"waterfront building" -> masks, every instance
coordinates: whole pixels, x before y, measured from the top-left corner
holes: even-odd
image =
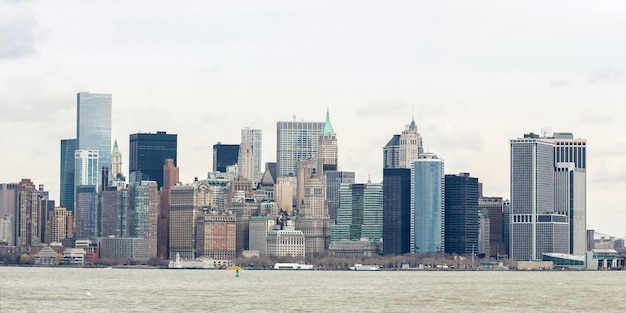
[[[241,130],[241,143],[247,143],[251,144],[252,148],[253,160],[253,171],[255,175],[262,173],[263,168],[262,167],[262,129],[257,129],[245,128]]]
[[[154,181],[142,181],[130,184],[130,198],[131,206],[129,224],[130,237],[139,238],[143,238],[147,239],[146,252],[149,258],[157,256],[157,227],[159,211],[159,196],[157,188],[157,183]]]
[[[373,257],[378,255],[380,250],[380,242],[373,242],[364,238],[363,240],[351,241],[339,241],[331,242],[329,246],[329,255],[333,256],[352,257]]]
[[[235,144],[222,144],[221,142],[217,142],[217,144],[213,145],[213,172],[228,173],[227,167],[237,164],[238,160],[239,150],[239,145]]]
[[[411,170],[407,168],[385,168],[383,171],[383,255],[402,255],[411,251],[410,241],[411,235]]]
[[[111,169],[111,150],[112,106],[112,98],[111,94],[102,94],[86,92],[81,92],[77,94],[77,133],[76,137],[77,143],[77,150],[96,150],[98,153],[98,164],[102,167]],[[98,177],[96,185],[96,190],[101,190],[99,185],[102,178]]]
[[[338,167],[338,148],[336,134],[330,121],[329,111],[327,109],[326,115],[326,119],[323,127],[321,136],[319,137],[317,159],[318,163],[317,168],[318,174],[322,176],[329,171],[337,171]]]
[[[73,238],[73,222],[72,213],[63,207],[55,207],[49,216],[47,228],[46,242],[50,243],[54,242],[59,243],[66,238]]]
[[[259,251],[259,256],[267,256],[267,245],[268,231],[271,230],[276,223],[274,219],[270,218],[267,216],[251,216],[249,224],[249,246],[250,250],[254,250]]]
[[[130,183],[145,181],[156,181],[159,190],[163,185],[163,166],[166,159],[172,159],[175,167],[177,163],[177,134],[168,134],[164,131],[158,131],[155,133],[138,133],[130,135],[129,156],[129,161]]]
[[[211,202],[211,190],[209,185],[206,181],[196,181],[191,184],[172,186],[170,192],[170,228],[169,259],[175,259],[177,253],[184,259],[194,259],[196,256],[196,248],[195,244],[196,234],[196,218],[202,214],[204,208],[210,208]]]
[[[281,229],[273,229],[268,232],[267,239],[267,255],[270,257],[291,257],[300,262],[304,262],[306,250],[305,240],[305,236],[303,232],[299,230],[287,229],[279,230]]]
[[[302,204],[299,208],[296,223],[296,229],[301,230],[305,237],[306,249],[307,254],[321,253],[327,250],[330,240],[330,219],[325,201],[325,187],[323,183],[314,172],[304,187],[304,195]]]
[[[76,188],[75,215],[74,221],[75,223],[75,230],[74,234],[76,239],[90,239],[98,237],[99,225],[98,202],[98,198],[95,185],[81,185]]]
[[[317,159],[319,140],[322,134],[324,123],[320,122],[288,121],[279,121],[277,124],[277,142],[276,149],[277,177],[281,177],[296,176],[299,161],[303,159]]]
[[[48,201],[48,192],[43,190],[43,185],[39,185],[38,189],[30,179],[22,179],[17,185],[15,190],[16,210],[16,220],[15,230],[16,246],[34,246],[39,245],[44,242],[45,236],[45,224],[47,221],[46,217]]]
[[[437,253],[445,251],[445,244],[444,237],[445,233],[444,178],[444,161],[434,154],[430,153],[424,153],[414,162],[411,171],[411,253]]]
[[[467,255],[476,253],[478,250],[479,225],[478,206],[478,178],[470,177],[469,173],[461,173],[458,175],[445,175],[445,210],[445,252],[449,254]]]
[[[341,184],[351,184],[355,183],[355,172],[339,171],[326,171],[324,174],[325,179],[326,193],[326,198],[329,215],[332,221],[335,221],[337,217],[337,211],[340,206],[340,188]]]
[[[139,261],[145,261],[149,260],[151,256],[148,253],[148,238],[140,238],[126,237],[122,238],[116,237],[103,237],[99,238],[100,254],[101,258],[124,259],[129,259]]]
[[[170,192],[172,187],[179,183],[179,168],[174,165],[174,159],[166,159],[163,166],[163,185],[161,189],[161,196],[159,216],[157,228],[157,255],[159,258],[166,259],[169,257],[169,237],[170,215]]]
[[[197,223],[196,243],[197,247],[197,253],[196,257],[201,257],[210,258],[224,264],[228,264],[236,257],[237,227],[236,217],[232,212],[215,210],[204,211],[198,218]]]
[[[511,176],[510,178],[511,198],[510,231],[510,257],[519,260],[540,260],[542,253],[570,253],[569,217],[567,213],[557,211],[555,204],[555,146],[553,141],[542,138],[535,134],[524,134],[524,138],[510,139]]]
[[[118,238],[125,237],[130,237],[130,191],[127,189],[118,189],[115,187],[109,187],[100,194],[100,204],[102,213],[101,224],[101,237],[108,237],[113,236]]]
[[[77,150],[77,139],[65,139],[61,140],[60,149],[60,195],[59,202],[60,206],[65,207],[70,212],[74,212],[74,200],[75,188],[76,186],[74,181],[75,177],[75,150]]]
[[[340,208],[338,209],[336,223],[330,226],[331,242],[342,241],[359,241],[363,238],[373,242],[380,242],[383,237],[383,185],[369,182],[366,184],[342,184],[340,188]]]
[[[479,209],[487,211],[487,216],[489,223],[489,256],[496,258],[506,255],[506,242],[504,239],[504,233],[505,231],[504,226],[503,199],[500,197],[487,197],[483,195],[482,183],[479,183],[479,192],[478,205]]]
[[[483,256],[488,256],[492,255],[490,251],[490,226],[489,211],[484,208],[479,208],[478,213],[478,243],[477,250],[478,254],[485,255]],[[471,252],[473,254],[477,251],[475,250]]]
[[[14,246],[16,241],[15,232],[15,220],[17,219],[16,204],[16,195],[17,183],[0,183],[0,232],[1,236],[0,241],[9,246]]]

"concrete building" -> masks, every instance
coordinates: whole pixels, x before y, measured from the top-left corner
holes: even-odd
[[[399,135],[394,135],[390,140],[383,148],[383,168],[411,168],[413,162],[418,159],[418,156],[423,153],[422,140],[421,136],[418,131],[415,121],[412,119],[411,123],[407,125],[404,131]]]
[[[101,193],[100,198],[100,205],[102,213],[101,220],[101,237],[107,237],[111,236],[120,238],[123,237],[130,237],[130,216],[131,212],[130,205],[130,189],[118,189],[115,187],[110,187]]]
[[[34,246],[42,244],[45,239],[45,226],[47,219],[48,192],[43,190],[43,185],[39,185],[38,189],[30,179],[22,179],[17,185],[15,190],[16,210],[15,229],[16,246]]]
[[[239,145],[238,162],[237,161],[238,169],[238,174],[251,182],[255,182],[254,159],[254,155],[252,145],[251,143],[242,143]]]
[[[411,171],[411,253],[436,253],[445,251],[445,232],[444,173],[444,161],[431,153],[424,153],[414,162]]]
[[[177,252],[184,259],[195,259],[196,255],[196,221],[205,208],[211,208],[211,190],[208,183],[205,179],[204,181],[196,181],[191,184],[173,186],[170,191],[170,240],[169,259],[175,259]]]
[[[294,120],[289,122],[285,121],[281,121],[277,122],[277,142],[276,147],[277,177],[281,177],[296,176],[299,161],[303,159],[313,159],[317,160],[319,139],[322,135],[324,123],[320,122],[299,122]]]
[[[142,181],[130,184],[130,214],[129,225],[130,237],[137,238],[145,238],[147,242],[146,247],[146,254],[149,258],[157,256],[157,228],[159,212],[159,195],[157,189],[157,182],[153,181]]]
[[[279,208],[280,209],[286,212],[292,212],[294,205],[294,199],[297,182],[295,177],[286,177],[282,178],[278,178],[275,186],[275,190],[274,194],[276,203]]]
[[[140,238],[128,237],[124,238],[108,237],[99,238],[100,244],[100,254],[101,258],[124,259],[128,259],[138,261],[146,261],[153,257],[148,254],[149,248],[148,238]]]
[[[172,187],[179,183],[179,168],[174,165],[173,159],[166,159],[163,166],[163,184],[160,195],[161,196],[159,216],[157,228],[157,255],[159,258],[166,259],[169,257],[170,211],[170,191]]]
[[[478,205],[479,209],[487,211],[487,215],[489,222],[489,256],[496,258],[506,255],[506,242],[504,239],[504,233],[505,231],[504,226],[503,199],[500,197],[487,197],[483,195],[482,183],[479,183],[479,192]]]
[[[197,253],[196,257],[204,257],[219,261],[224,264],[228,264],[236,257],[237,229],[236,217],[233,213],[228,211],[208,210],[199,215],[197,221],[197,227],[196,239]]]
[[[333,256],[354,257],[373,257],[378,255],[380,250],[380,242],[373,242],[367,239],[351,241],[339,241],[331,242],[329,248],[329,255]]]
[[[329,111],[327,109],[326,115],[326,119],[322,130],[322,134],[319,138],[317,159],[318,163],[317,168],[318,174],[322,176],[329,171],[338,171],[338,148],[336,134],[333,129],[330,119]]]
[[[16,242],[16,232],[14,228],[17,217],[16,202],[16,195],[17,183],[0,183],[0,232],[1,236],[0,241],[9,246],[14,246]]]
[[[117,140],[115,140],[111,154],[111,168],[110,173],[112,180],[120,179],[124,177],[123,170],[123,165],[122,154],[119,150],[118,143],[117,145]]]
[[[63,207],[55,207],[49,216],[48,221],[46,238],[46,242],[52,243],[53,242],[59,243],[66,238],[73,238],[73,220],[72,213]]]
[[[317,175],[313,173],[312,177],[309,179],[304,187],[304,197],[302,205],[298,213],[296,223],[296,229],[301,230],[305,237],[306,249],[306,254],[313,254],[325,252],[328,248],[330,240],[330,219],[325,201],[325,187],[323,183]]]
[[[253,160],[253,171],[254,175],[262,173],[263,168],[262,165],[262,129],[255,129],[245,128],[241,130],[241,143],[247,143],[251,144],[252,148]]]
[[[74,219],[75,225],[74,234],[76,239],[92,239],[98,237],[100,223],[98,211],[98,197],[95,185],[81,185],[76,188],[75,215]]]
[[[306,247],[305,242],[305,236],[302,231],[290,229],[291,230],[274,230],[269,230],[267,237],[267,255],[271,257],[281,257],[286,256],[291,257],[302,263],[305,258]]]

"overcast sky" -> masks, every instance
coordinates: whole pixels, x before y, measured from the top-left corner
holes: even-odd
[[[113,137],[118,139],[127,173],[129,133],[165,131],[178,134],[178,164],[183,182],[205,177],[212,167],[212,145],[218,142],[239,144],[242,127],[260,128],[263,132],[263,162],[276,162],[276,122],[289,120],[324,121],[327,107],[338,138],[340,170],[356,172],[357,182],[382,182],[382,148],[393,135],[401,132],[414,116],[426,149],[445,159],[446,173],[469,172],[483,182],[485,195],[509,197],[509,140],[548,127],[588,139],[588,227],[607,234],[626,237],[626,136],[625,79],[626,57],[626,4],[622,1],[236,1],[78,0],[39,1],[0,0],[0,148],[0,182],[16,182],[25,177],[45,186],[58,201],[60,139],[75,138],[76,93],[83,91],[113,94]]]

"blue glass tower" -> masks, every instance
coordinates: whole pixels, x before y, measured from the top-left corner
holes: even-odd
[[[77,94],[77,150],[98,150],[99,158],[98,163],[100,167],[106,167],[111,169],[111,153],[112,103],[112,98],[111,94],[99,94],[87,92],[82,92]],[[102,181],[99,177],[98,182]]]
[[[74,199],[75,187],[74,183],[75,159],[75,150],[77,150],[76,139],[67,139],[61,140],[60,153],[60,206],[64,207],[74,215]]]
[[[444,162],[434,154],[430,153],[425,153],[420,155],[418,159],[413,162],[411,172],[411,252],[416,253],[433,253],[444,252],[445,247],[444,236],[445,221],[444,216]]]

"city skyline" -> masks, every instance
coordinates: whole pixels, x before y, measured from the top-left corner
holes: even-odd
[[[105,1],[48,3],[37,1],[0,1],[0,37],[5,44],[0,49],[0,86],[1,130],[0,144],[12,151],[1,156],[3,182],[17,182],[26,177],[50,190],[50,198],[59,201],[59,141],[75,136],[76,94],[83,91],[112,94],[112,140],[117,140],[124,159],[124,172],[128,174],[128,136],[134,133],[163,131],[178,134],[180,179],[184,184],[211,171],[212,145],[218,142],[240,144],[240,130],[247,127],[263,130],[263,162],[275,162],[275,126],[278,121],[324,122],[324,111],[329,108],[339,147],[339,170],[356,172],[355,182],[382,182],[382,148],[392,135],[401,133],[414,116],[425,151],[436,152],[446,163],[446,174],[468,172],[484,184],[484,195],[509,198],[509,139],[550,126],[555,131],[569,131],[588,140],[587,198],[587,226],[620,237],[625,236],[626,201],[616,197],[626,186],[626,140],[620,135],[626,131],[619,118],[624,112],[623,74],[625,46],[618,41],[626,23],[618,3],[525,2],[513,5],[493,1],[437,3],[399,3],[335,2],[295,3],[276,1],[243,5],[193,3],[186,7],[167,2],[110,3]]]

